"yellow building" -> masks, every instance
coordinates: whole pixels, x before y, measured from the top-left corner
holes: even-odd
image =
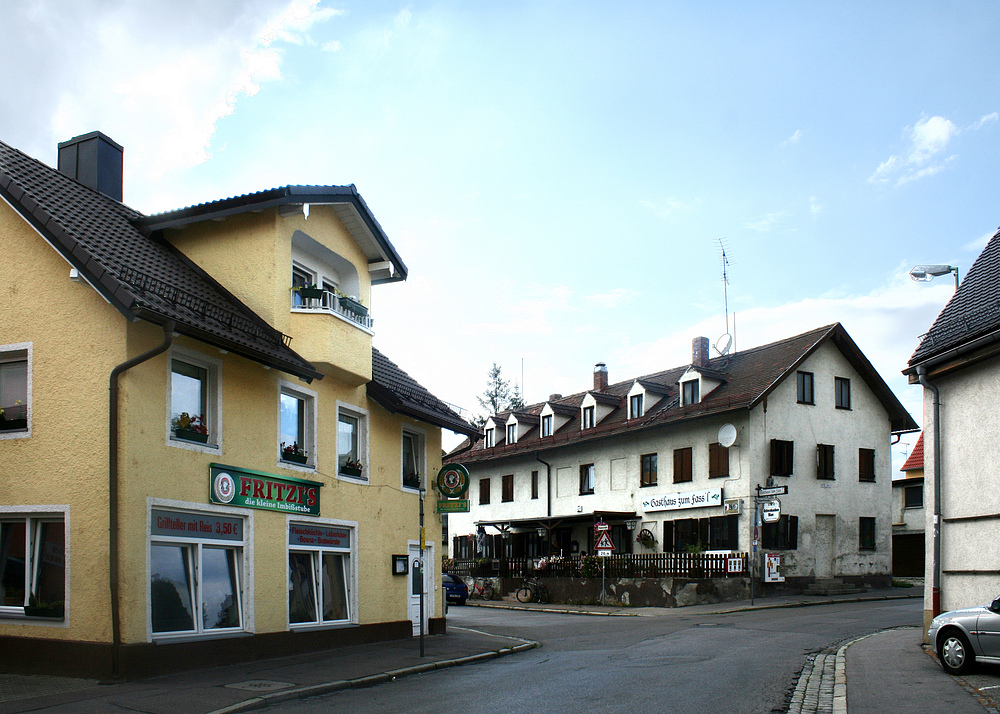
[[[0,142],[0,408],[0,669],[125,677],[411,635],[420,619],[420,491],[441,466],[441,428],[472,434],[473,428],[372,346],[371,288],[407,277],[405,266],[354,186],[288,186],[147,217],[121,203],[122,148],[97,131],[59,145],[59,172]],[[443,630],[440,583],[434,566],[423,574],[427,631]],[[428,497],[425,532],[440,533],[440,521]],[[428,540],[425,562],[436,563],[435,542]]]

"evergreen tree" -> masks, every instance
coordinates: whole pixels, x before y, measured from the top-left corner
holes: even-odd
[[[481,429],[489,417],[505,411],[521,409],[526,405],[520,391],[520,387],[516,383],[512,386],[509,380],[504,379],[499,365],[494,362],[488,373],[486,388],[481,396],[477,396],[477,401],[486,414],[475,415],[470,421],[475,426]]]

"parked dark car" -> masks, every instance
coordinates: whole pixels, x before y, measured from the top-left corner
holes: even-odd
[[[442,574],[442,583],[445,590],[446,600],[449,604],[453,602],[463,606],[468,598],[468,588],[463,580],[455,576],[448,574]]]
[[[928,641],[933,647],[944,669],[951,674],[961,674],[967,671],[976,663],[1000,664],[1000,597],[989,605],[948,612],[934,618],[928,630]]]

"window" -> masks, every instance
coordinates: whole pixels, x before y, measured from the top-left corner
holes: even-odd
[[[709,445],[709,478],[729,477],[729,449],[718,443],[713,443]]]
[[[422,481],[421,476],[424,470],[424,435],[405,429],[402,435],[402,487],[420,490]]]
[[[814,373],[798,371],[797,374],[797,402],[801,404],[814,404]]]
[[[349,621],[351,617],[351,546],[353,533],[352,529],[334,526],[326,526],[311,522],[307,524],[289,523],[288,586],[288,616],[290,625],[315,625]],[[314,546],[318,542],[324,542],[324,546]]]
[[[531,499],[536,501],[539,497],[538,471],[534,469],[531,473]]]
[[[904,487],[904,507],[908,509],[913,508],[923,508],[923,487],[922,483],[917,485],[909,486]]]
[[[629,406],[630,418],[633,419],[643,416],[643,394],[635,394],[630,397]]]
[[[708,546],[710,550],[724,550],[739,551],[738,516],[736,515],[709,517],[709,537]]]
[[[653,486],[657,485],[657,454],[647,454],[640,456],[640,486]]]
[[[876,550],[876,519],[873,517],[859,517],[859,549],[872,551]]]
[[[487,428],[484,433],[484,448],[492,448],[495,444],[495,428]]]
[[[213,513],[192,513],[152,509],[150,523],[150,608],[152,632],[156,634],[200,634],[212,632],[241,630],[244,624],[243,581],[243,542],[245,527],[244,519]],[[185,537],[191,531],[200,534],[195,538]]]
[[[682,405],[688,405],[697,403],[699,400],[699,380],[690,380],[682,384],[683,392]]]
[[[502,476],[502,502],[512,502],[514,499],[514,478],[513,474],[510,474]]]
[[[479,481],[479,505],[490,505],[490,478],[481,478]]]
[[[772,439],[770,451],[770,475],[787,476],[793,474],[793,442]]]
[[[506,438],[507,444],[511,444],[516,443],[517,439],[517,423],[513,424],[508,424],[506,427]]]
[[[835,406],[839,409],[851,409],[851,402],[850,379],[838,377],[835,377]]]
[[[29,396],[30,390],[28,346],[12,345],[0,348],[0,437],[16,438],[25,436],[29,425],[28,414]]]
[[[366,431],[367,423],[365,414],[347,407],[338,405],[338,422],[337,451],[338,473],[344,476],[363,480],[367,480],[365,469],[364,457],[367,451],[367,439]]]
[[[872,482],[876,481],[875,466],[875,449],[859,448],[859,481]]]
[[[817,444],[817,479],[832,480],[835,478],[834,471],[834,445]]]
[[[57,611],[63,609],[66,596],[66,571],[65,516],[61,513],[20,514],[0,512],[0,615],[24,616],[24,606],[46,607]]]
[[[592,464],[580,465],[580,495],[594,494],[595,477],[594,465]]]
[[[693,449],[689,447],[674,449],[674,483],[687,482],[691,481],[693,477],[692,462]]]
[[[781,515],[778,521],[773,523],[764,523],[761,528],[761,542],[763,550],[797,550],[797,516]]]
[[[221,443],[221,411],[219,407],[219,392],[218,385],[221,362],[196,353],[174,349],[170,362],[170,393],[169,397],[170,437],[174,445],[182,444],[206,445],[214,449]]]
[[[543,437],[552,436],[553,416],[551,415],[545,415],[541,417],[541,436]]]
[[[313,468],[317,463],[315,451],[315,422],[316,416],[315,393],[282,381],[279,386],[279,458],[282,464]]]
[[[593,428],[595,425],[595,406],[588,406],[583,408],[582,413],[582,428],[585,429]]]
[[[293,265],[292,272],[292,288],[301,288],[307,286],[314,286],[315,282],[315,277],[309,272],[299,266]],[[299,291],[293,289],[291,292],[292,298],[292,306],[297,307],[304,306],[306,302],[306,298],[301,295]]]

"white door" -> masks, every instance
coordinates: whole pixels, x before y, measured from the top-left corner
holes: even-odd
[[[419,544],[410,544],[408,549],[409,569],[408,604],[408,616],[413,625],[413,634],[420,634],[420,591],[422,582],[424,589],[425,615],[425,635],[428,631],[428,621],[434,612],[433,572],[421,567]],[[424,563],[434,563],[433,548],[429,543],[424,551]]]

